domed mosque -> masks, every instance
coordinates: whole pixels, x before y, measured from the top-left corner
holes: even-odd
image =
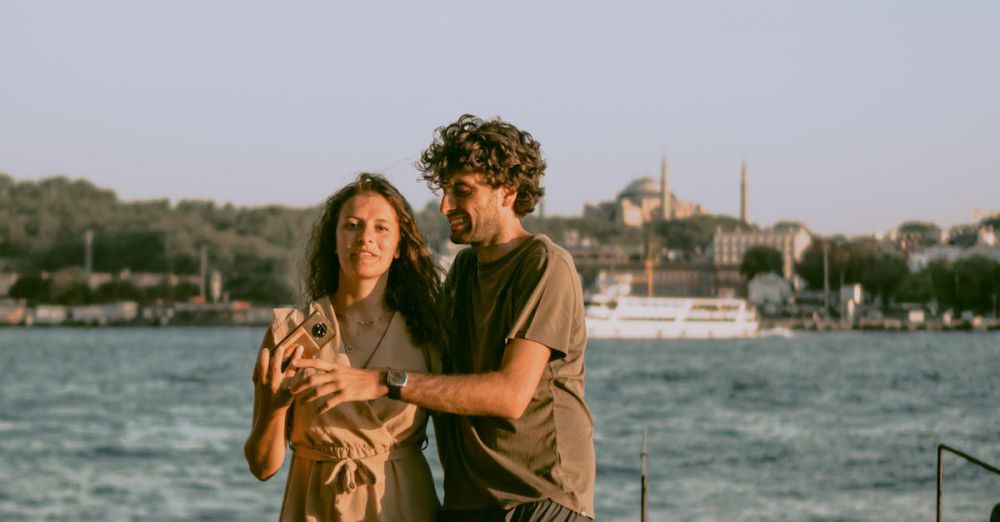
[[[679,200],[676,195],[669,191],[669,182],[666,158],[661,159],[661,179],[659,183],[648,177],[633,179],[616,197],[614,201],[607,201],[594,205],[585,205],[584,217],[615,222],[629,226],[639,227],[648,222],[688,218],[692,216],[709,214],[707,209],[699,204]]]

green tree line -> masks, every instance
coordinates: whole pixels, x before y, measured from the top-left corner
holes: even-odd
[[[975,256],[955,261],[936,260],[916,272],[910,272],[906,260],[906,254],[890,242],[867,239],[849,241],[843,238],[817,238],[806,251],[796,270],[812,290],[824,288],[823,256],[826,248],[829,265],[829,281],[831,289],[836,290],[846,284],[861,284],[865,290],[878,298],[885,308],[900,303],[936,303],[941,309],[968,310],[983,314],[993,314],[1000,291],[1000,264],[982,256]]]
[[[207,247],[209,266],[222,274],[225,288],[233,299],[246,299],[258,302],[281,303],[293,301],[298,288],[298,273],[308,234],[318,214],[318,208],[293,208],[278,206],[244,207],[197,200],[183,200],[172,206],[167,199],[127,202],[120,201],[113,191],[100,188],[87,181],[56,177],[35,181],[17,181],[0,173],[0,269],[19,272],[26,279],[18,290],[40,299],[53,299],[57,302],[101,300],[108,295],[135,295],[136,290],[125,285],[84,291],[74,284],[82,281],[82,273],[73,270],[84,265],[85,231],[93,231],[93,271],[116,274],[122,271],[185,274],[199,274],[201,247]],[[183,286],[179,288],[143,290],[142,298],[187,298],[192,288]],[[38,274],[43,271],[61,275],[43,283]]]
[[[182,300],[197,294],[197,286],[190,283],[141,289],[123,281],[112,281],[92,290],[83,283],[84,233],[93,230],[93,267],[96,272],[118,273],[123,270],[187,275],[199,273],[201,247],[207,247],[210,267],[221,272],[229,297],[263,303],[293,302],[300,288],[302,259],[308,235],[319,212],[318,207],[292,208],[279,206],[243,207],[200,200],[184,200],[172,205],[167,199],[121,202],[114,192],[85,181],[56,177],[35,181],[18,181],[0,173],[0,270],[17,271],[23,276],[11,293],[39,301],[73,303],[94,302],[117,299],[150,300]],[[942,307],[986,313],[993,309],[995,295],[1000,294],[1000,264],[981,257],[952,262],[936,261],[916,274],[908,271],[905,253],[891,243],[872,239],[856,240],[817,237],[795,269],[811,288],[823,289],[823,247],[828,248],[831,287],[836,290],[843,284],[860,283],[886,306],[894,302],[938,302]],[[563,242],[569,230],[605,245],[678,249],[696,257],[708,249],[716,230],[750,230],[756,228],[729,216],[710,215],[648,224],[644,229],[579,217],[526,218],[525,227]],[[437,200],[431,200],[416,215],[432,248],[438,249],[449,240],[448,222],[438,211]],[[756,248],[741,268],[746,277],[779,269],[777,252]],[[939,233],[934,224],[911,222],[903,225],[904,232]],[[981,223],[1000,229],[1000,218],[988,218]],[[42,279],[43,271],[53,276]]]

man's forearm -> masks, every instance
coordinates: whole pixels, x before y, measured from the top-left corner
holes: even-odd
[[[533,397],[546,367],[550,352],[543,344],[516,338],[507,345],[499,370],[473,374],[451,375],[435,375],[423,373],[409,373],[407,384],[401,388],[401,399],[434,410],[458,414],[517,418],[521,416]],[[296,359],[291,364],[298,368],[311,368],[318,371],[303,379],[290,389],[292,394],[307,403],[317,402],[320,414],[345,402],[374,399],[388,395],[388,388],[385,379],[386,370],[352,368],[320,359]]]
[[[462,375],[439,375],[416,373],[410,373],[407,385],[402,388],[401,399],[434,410],[465,415],[516,418],[520,417],[531,398],[537,385],[528,387],[514,386],[506,375],[500,372]]]
[[[507,344],[499,370],[473,374],[447,375],[411,374],[409,383],[402,388],[401,397],[405,400],[434,410],[465,415],[501,417],[515,419],[522,415],[534,395],[550,356],[550,349],[536,342],[518,338],[511,341]]]

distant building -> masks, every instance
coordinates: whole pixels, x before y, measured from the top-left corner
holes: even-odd
[[[776,274],[770,273],[759,274],[748,282],[748,300],[751,304],[758,305],[774,304],[779,305],[786,303],[793,295],[791,284],[784,278]]]
[[[58,305],[37,305],[25,319],[27,324],[49,325],[62,324],[68,319],[67,307]]]
[[[981,225],[978,223],[970,223],[966,224],[962,224],[951,227],[948,232],[948,244],[961,247],[970,247],[979,242]]]
[[[748,190],[749,192],[748,176],[746,162],[743,162],[741,166],[741,176],[740,191],[741,195],[740,216],[741,221],[746,224],[749,224],[749,197]]]
[[[634,264],[641,264],[644,258],[642,246],[628,247],[617,245],[592,245],[588,246],[566,247],[573,258],[575,266],[579,269],[586,267],[606,268],[611,267],[628,266]]]
[[[436,262],[441,269],[445,272],[449,270],[455,259],[460,251],[468,246],[453,243],[449,240],[444,240],[439,246],[436,257]]]
[[[954,245],[937,245],[915,252],[909,253],[907,260],[908,269],[912,272],[918,272],[924,269],[932,262],[942,260],[950,262],[954,262],[978,256],[1000,263],[1000,252],[995,231],[989,226],[983,226],[978,230],[976,243],[970,247],[965,247]]]
[[[85,271],[84,274],[88,288],[93,291],[103,285],[111,282],[114,280],[114,276],[110,273]]]
[[[175,287],[183,282],[197,286],[200,282],[199,274],[187,275],[180,275],[168,273],[142,272],[133,272],[126,268],[115,274],[104,272],[92,272],[84,275],[87,285],[92,291],[97,289],[103,285],[117,281],[129,283],[141,289],[163,286]],[[48,278],[47,273],[42,276]]]
[[[782,254],[783,277],[789,280],[793,277],[795,263],[801,260],[802,256],[812,241],[811,235],[806,228],[801,226],[797,227],[787,225],[780,228],[762,231],[738,231],[728,232],[718,229],[713,237],[711,249],[711,253],[714,265],[718,267],[739,267],[749,249],[756,246],[764,246],[773,248]]]
[[[979,229],[979,232],[977,244],[989,247],[996,248],[998,245],[996,232],[992,226],[984,226]]]
[[[19,278],[19,274],[11,272],[0,272],[0,297],[8,296],[11,288],[16,282]]]
[[[235,324],[266,324],[270,322],[273,316],[273,309],[269,307],[262,307],[254,306],[249,302],[239,300],[219,303],[201,303],[197,302],[179,303],[174,303],[171,321],[175,324],[218,324],[222,325]]]
[[[0,299],[0,325],[17,325],[25,322],[27,312],[26,301],[22,299]]]
[[[585,205],[584,212],[585,218],[614,222],[634,227],[639,227],[646,223],[651,222],[679,219],[708,214],[707,209],[701,205],[679,200],[676,195],[669,190],[669,180],[666,160],[664,157],[661,164],[661,178],[659,183],[648,177],[634,179],[616,197],[614,201],[602,202],[596,205]]]
[[[186,283],[198,286],[202,280],[200,274],[181,275],[166,273],[140,272],[132,272],[127,269],[123,269],[119,274],[117,279],[124,282],[128,282],[139,288],[148,288],[160,286],[176,286],[182,283]]]
[[[75,323],[93,325],[121,324],[131,322],[138,316],[139,310],[138,304],[133,301],[122,301],[111,303],[73,306],[69,307],[69,320]]]
[[[972,212],[973,216],[978,220],[1000,218],[1000,211],[996,211],[984,210],[976,208]]]
[[[737,269],[718,267],[706,262],[657,263],[648,270],[644,261],[633,261],[602,269],[598,278],[598,286],[601,280],[628,281],[628,294],[646,296],[651,292],[653,296],[662,297],[733,297],[746,294],[742,279]]]
[[[846,321],[852,322],[856,319],[858,310],[864,301],[863,285],[859,284],[842,285],[839,292],[840,310],[841,318]]]
[[[949,233],[932,224],[925,224],[913,222],[901,224],[897,229],[890,232],[889,239],[896,243],[899,248],[905,252],[917,252],[930,247],[947,243],[949,239]]]

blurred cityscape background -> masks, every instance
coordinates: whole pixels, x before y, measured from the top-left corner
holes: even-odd
[[[109,0],[93,3],[8,2],[0,6],[0,65],[0,283],[0,322],[7,324],[221,324],[265,322],[273,305],[300,303],[301,255],[320,200],[363,170],[384,173],[412,203],[443,267],[455,253],[436,202],[411,166],[436,129],[464,113],[504,118],[536,136],[548,163],[544,206],[526,220],[529,230],[546,234],[571,251],[588,292],[683,297],[743,297],[755,304],[764,323],[795,328],[989,328],[997,324],[999,187],[998,161],[1000,4],[979,0],[959,4],[851,1],[823,4],[792,1],[668,3],[530,2],[367,5],[308,2],[295,8],[235,1],[149,5]]]
[[[732,181],[740,186],[739,216],[716,214],[698,202],[687,201],[671,190],[668,161],[660,160],[660,177],[634,178],[604,201],[588,204],[578,216],[545,217],[544,205],[525,221],[529,230],[549,235],[571,251],[587,293],[606,292],[614,286],[636,295],[747,298],[767,324],[796,328],[985,329],[997,327],[997,300],[1000,289],[1000,213],[970,209],[970,221],[945,229],[931,222],[907,221],[881,235],[815,235],[804,222],[784,221],[762,226],[752,220],[751,178],[747,164],[733,168]],[[276,206],[242,207],[205,200],[120,200],[112,189],[62,177],[25,182],[0,174],[0,324],[256,324],[269,322],[273,305],[302,304],[301,271],[305,243],[319,209]],[[460,247],[448,242],[448,225],[432,199],[419,212],[420,223],[444,268]]]

